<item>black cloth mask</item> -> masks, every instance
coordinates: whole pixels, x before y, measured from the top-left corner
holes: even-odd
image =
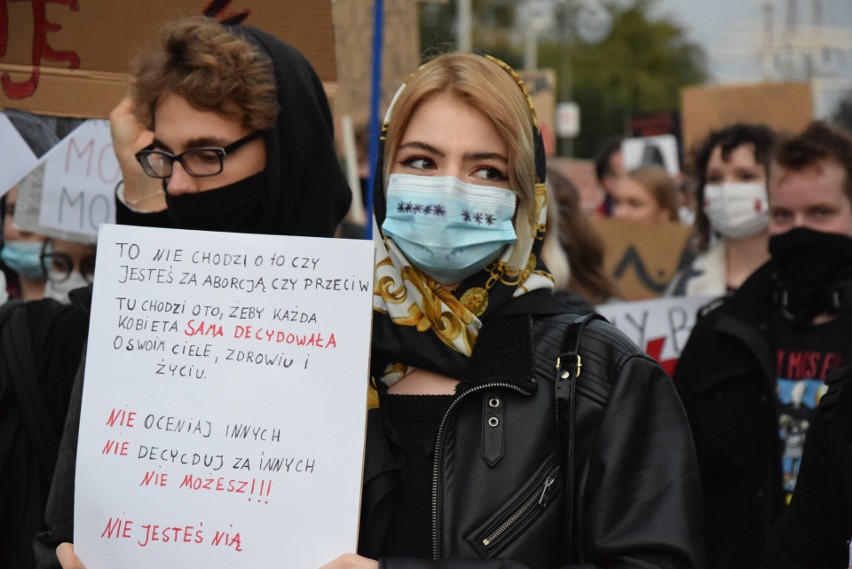
[[[340,164],[334,143],[332,116],[322,83],[309,63],[297,50],[274,37],[253,27],[237,25],[229,28],[235,35],[246,38],[268,55],[273,67],[277,86],[278,117],[265,136],[267,161],[266,168],[267,177],[263,187],[263,211],[251,233],[331,237],[348,209],[351,199],[351,192]]]
[[[781,234],[772,236],[769,241],[769,250],[776,270],[775,301],[792,315],[796,325],[808,326],[818,314],[835,314],[852,304],[852,238],[841,234],[821,232],[806,228],[796,228]]]
[[[245,233],[256,233],[260,228],[259,222],[264,212],[264,190],[267,185],[267,171],[262,171],[224,187],[193,193],[187,193],[175,196],[167,192],[165,197],[168,214],[175,228],[211,231],[221,231]],[[163,184],[165,189],[168,181],[164,179]]]

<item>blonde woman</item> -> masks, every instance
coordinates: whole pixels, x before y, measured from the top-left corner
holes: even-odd
[[[584,563],[588,566],[698,567],[702,565],[697,468],[683,411],[665,373],[609,324],[592,319],[581,336],[582,378],[577,383],[569,372],[555,380],[557,360],[565,331],[575,319],[552,293],[553,283],[540,258],[546,215],[544,156],[535,113],[525,87],[510,68],[497,60],[470,54],[448,54],[426,63],[397,94],[383,128],[382,176],[375,189],[377,229],[373,352],[373,405],[369,414],[359,551],[332,560],[325,568],[401,569],[554,568]],[[569,385],[576,389],[567,408],[563,406]]]

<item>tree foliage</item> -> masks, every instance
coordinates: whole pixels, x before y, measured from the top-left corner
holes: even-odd
[[[685,27],[667,17],[654,15],[653,10],[656,0],[609,0],[604,3],[613,16],[612,30],[608,38],[595,45],[586,45],[569,33],[562,33],[560,38],[545,39],[540,42],[538,55],[539,67],[551,67],[557,71],[558,100],[573,100],[579,104],[581,111],[581,133],[575,142],[574,151],[577,156],[592,157],[600,142],[614,135],[628,134],[628,120],[633,113],[680,109],[680,89],[684,86],[703,83],[707,78],[707,59],[703,49],[689,38]],[[516,66],[521,63],[523,46],[517,34],[512,34],[511,23],[514,13],[509,3],[474,0],[474,49],[495,54]],[[424,50],[436,46],[436,37],[455,42],[455,1],[444,4],[422,4],[421,9],[421,34]],[[567,65],[564,59],[567,55],[570,59]]]
[[[592,156],[601,140],[616,134],[629,134],[627,128],[632,113],[680,109],[680,89],[684,86],[703,83],[707,77],[706,56],[702,48],[688,38],[684,27],[667,18],[652,18],[651,11],[654,0],[639,0],[625,7],[615,3],[609,6],[613,16],[612,32],[607,39],[596,45],[585,45],[575,40],[569,45],[572,94],[581,109],[581,133],[576,142],[575,151],[579,156]],[[565,52],[554,44],[541,46],[539,58],[540,65],[560,68],[559,58]],[[560,100],[569,98],[567,93],[557,93]]]

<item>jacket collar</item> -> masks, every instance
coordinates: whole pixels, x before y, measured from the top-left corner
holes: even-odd
[[[466,376],[462,379],[457,392],[486,383],[502,383],[514,385],[530,393],[534,393],[538,389],[534,374],[535,369],[532,327],[532,317],[528,314],[514,314],[512,315],[496,315],[489,319],[483,327],[472,355]]]

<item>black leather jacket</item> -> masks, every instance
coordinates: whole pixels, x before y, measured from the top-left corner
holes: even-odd
[[[467,376],[457,387],[457,395],[445,416],[438,435],[433,486],[433,560],[380,558],[380,567],[387,569],[506,569],[571,567],[703,567],[704,557],[698,471],[688,425],[679,400],[666,373],[611,325],[595,320],[585,330],[581,346],[582,367],[577,389],[575,422],[574,488],[566,489],[565,462],[557,450],[554,387],[555,362],[565,328],[575,317],[568,315],[537,317],[523,315],[491,318],[482,329]],[[401,464],[392,436],[377,409],[370,412],[363,498],[360,554],[379,558]],[[564,513],[568,490],[575,496],[570,537]]]

